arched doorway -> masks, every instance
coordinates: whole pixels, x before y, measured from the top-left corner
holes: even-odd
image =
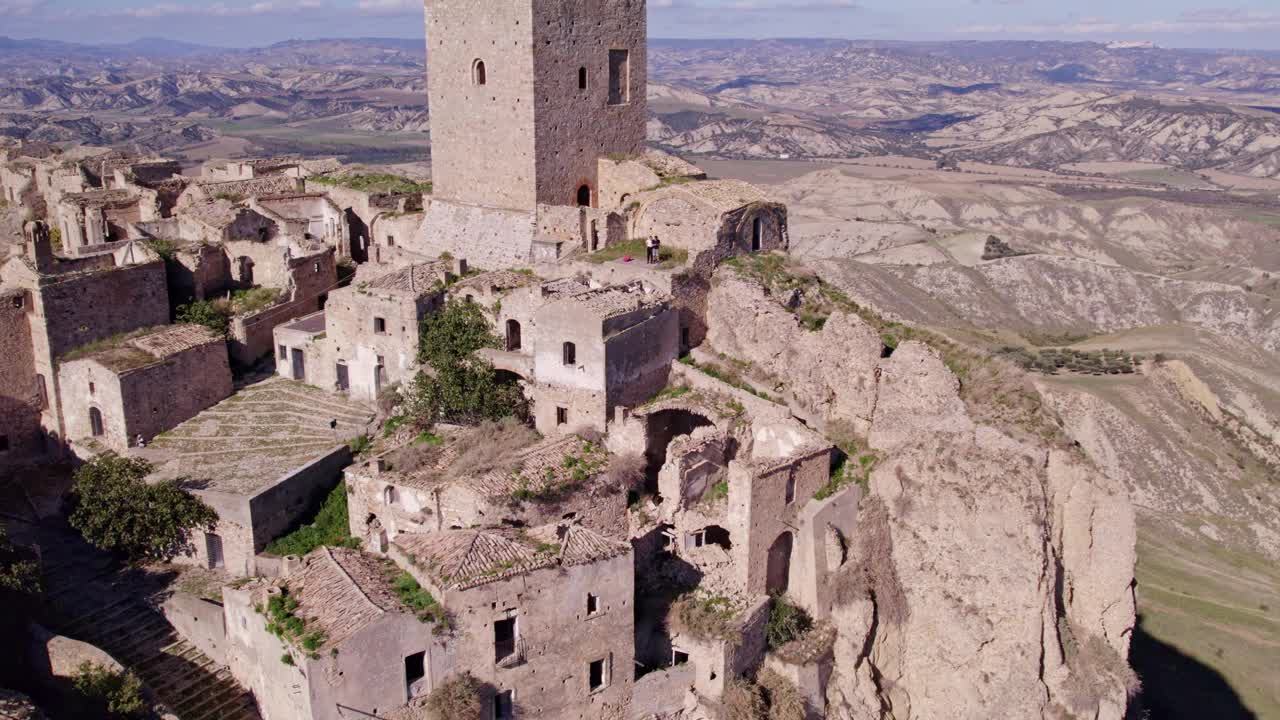
[[[778,536],[768,550],[766,582],[766,592],[771,595],[785,594],[788,589],[793,537],[791,531],[785,531]]]
[[[91,429],[91,433],[93,437],[99,437],[105,435],[105,428],[103,418],[101,412],[98,408],[94,407],[89,409],[89,417]]]
[[[592,190],[590,186],[586,184],[582,184],[577,191],[577,205],[580,207],[590,207],[592,204]]]
[[[754,218],[752,225],[752,238],[751,249],[753,253],[762,250],[764,229],[763,219],[758,216]]]
[[[487,84],[487,75],[486,66],[483,60],[478,59],[473,62],[473,84],[477,86],[483,86]]]
[[[506,351],[513,352],[521,350],[522,345],[521,326],[519,322],[513,319],[509,319],[506,324]]]

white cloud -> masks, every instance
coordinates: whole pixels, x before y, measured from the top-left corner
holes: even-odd
[[[357,10],[363,14],[376,15],[405,15],[422,14],[424,7],[422,0],[359,0],[357,4]]]
[[[330,6],[326,0],[262,0],[249,4],[229,4],[221,2],[209,4],[191,5],[166,2],[143,6],[129,7],[100,11],[95,11],[89,14],[99,17],[119,17],[139,19],[150,19],[172,17],[248,17],[274,15],[287,15],[325,10]],[[79,13],[67,12],[71,16],[75,16]]]
[[[0,17],[10,16],[14,17],[31,15],[36,9],[44,5],[44,0],[0,0]]]
[[[1126,33],[1154,33],[1251,32],[1280,30],[1280,12],[1233,9],[1219,10],[1201,10],[1186,12],[1174,19],[1157,19],[1135,22],[1117,22],[1099,18],[1082,18],[1059,22],[1012,24],[969,25],[955,28],[953,32],[961,34],[1078,35],[1100,35]]]
[[[860,7],[859,0],[722,0],[718,2],[714,0],[650,0],[649,7],[660,9],[687,9],[737,11],[804,10],[856,9]]]

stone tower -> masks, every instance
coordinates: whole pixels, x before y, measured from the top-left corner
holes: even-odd
[[[425,0],[427,33],[434,197],[444,201],[533,212],[537,205],[596,205],[598,158],[616,154],[633,155],[643,150],[646,126],[646,0]]]

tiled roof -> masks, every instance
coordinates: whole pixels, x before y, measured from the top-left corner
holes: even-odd
[[[198,347],[221,342],[220,338],[207,328],[198,325],[183,324],[162,326],[130,336],[126,336],[99,349],[89,351],[84,357],[95,361],[114,372],[120,373],[151,365],[158,361]],[[67,359],[81,359],[72,355]]]
[[[638,284],[618,285],[581,291],[569,296],[569,300],[591,313],[603,319],[614,317],[668,300],[668,296],[658,291],[648,291]]]
[[[553,524],[526,531],[503,529],[452,530],[440,533],[426,534],[401,533],[393,543],[418,567],[423,570],[445,589],[464,590],[559,565],[575,566],[619,556],[629,551],[629,543],[609,540],[577,524],[557,525]]]
[[[551,492],[557,487],[571,483],[577,467],[587,467],[593,476],[603,471],[607,454],[604,450],[590,444],[574,435],[565,435],[542,440],[517,454],[518,464],[514,471],[494,470],[475,478],[457,481],[461,484],[473,487],[491,498],[509,497],[514,493],[521,490],[532,493]],[[577,458],[573,466],[565,466],[568,457]]]
[[[387,290],[416,293],[420,296],[439,289],[437,285],[442,279],[444,274],[450,270],[450,265],[440,260],[407,266],[375,277],[358,285],[359,289],[378,290]]]
[[[396,572],[394,565],[379,556],[352,549],[322,547],[307,555],[301,568],[291,573],[288,578],[289,591],[300,601],[296,614],[325,632],[325,647],[336,646],[385,614],[411,611],[398,599],[390,583]]]
[[[179,214],[189,217],[213,228],[220,229],[228,227],[235,221],[242,209],[230,201],[223,199],[218,199],[207,202],[194,204],[180,210]]]
[[[486,272],[461,280],[454,285],[453,289],[469,288],[494,292],[501,292],[526,286],[537,282],[537,277],[530,274],[506,270]]]
[[[98,190],[81,193],[71,193],[63,196],[62,201],[82,207],[119,207],[131,205],[138,202],[138,197],[128,190]]]

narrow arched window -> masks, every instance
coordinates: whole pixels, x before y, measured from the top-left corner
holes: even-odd
[[[588,87],[588,72],[586,67],[580,67],[578,71],[578,86],[580,90],[586,90]]]
[[[580,186],[577,192],[577,204],[581,207],[590,207],[592,203],[592,191],[589,185],[583,184],[585,185]]]
[[[487,84],[487,79],[486,66],[483,60],[478,59],[473,62],[473,84],[479,86],[483,86]]]

